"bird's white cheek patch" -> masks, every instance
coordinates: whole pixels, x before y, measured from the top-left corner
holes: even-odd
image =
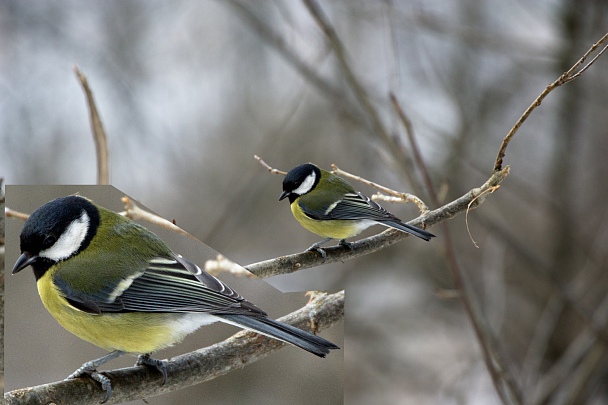
[[[63,260],[71,256],[79,249],[87,234],[90,222],[89,217],[85,211],[83,211],[81,217],[73,221],[66,229],[55,243],[51,247],[44,250],[39,253],[39,256],[55,261]]]
[[[309,174],[302,183],[299,187],[292,191],[295,194],[299,195],[303,195],[310,191],[312,188],[314,184],[316,178],[316,174],[314,172],[310,174]]]

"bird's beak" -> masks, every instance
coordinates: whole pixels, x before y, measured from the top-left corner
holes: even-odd
[[[38,259],[38,255],[33,255],[33,256],[26,252],[24,252],[18,259],[15,264],[13,268],[12,273],[13,274],[17,273],[33,263]]]
[[[289,196],[291,193],[287,191],[283,191],[280,196],[279,201],[280,201]]]

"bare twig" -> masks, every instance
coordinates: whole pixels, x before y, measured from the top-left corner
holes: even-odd
[[[5,211],[6,218],[15,218],[20,219],[25,221],[29,218],[29,214],[27,214],[17,211],[11,209],[7,207],[6,206]]]
[[[502,141],[494,166],[494,170],[501,170],[503,161],[508,145],[515,134],[535,109],[539,107],[548,94],[556,88],[577,78],[593,64],[597,59],[606,49],[608,45],[604,46],[598,54],[588,63],[583,66],[588,57],[608,40],[608,32],[588,50],[573,66],[556,80],[548,86],[543,91],[525,111]],[[577,71],[582,66],[584,67]]]
[[[94,98],[86,77],[79,69],[77,66],[74,66],[74,71],[84,90],[89,108],[91,125],[96,148],[97,160],[97,174],[98,172],[97,184],[101,185],[105,185],[109,184],[109,174],[108,151],[107,139],[105,131],[102,124],[101,118],[98,112]]]
[[[388,194],[397,198],[402,202],[412,202],[416,204],[421,212],[423,214],[429,211],[428,207],[421,199],[414,195],[408,193],[404,193],[393,190],[387,187],[381,185],[377,183],[367,180],[361,177],[342,170],[332,163],[332,172],[337,175],[349,178],[367,185],[378,189]],[[391,202],[391,200],[380,197],[378,198]]]
[[[215,260],[207,260],[205,263],[205,271],[215,276],[219,275],[221,273],[229,273],[241,277],[247,277],[251,278],[255,277],[253,274],[246,270],[241,266],[220,254],[218,254]]]
[[[583,73],[605,52],[608,47],[608,44],[603,47],[593,58],[593,59],[583,66],[583,65],[589,56],[608,40],[608,32],[597,42],[593,44],[591,48],[565,73],[564,82],[559,85],[564,84],[569,82],[579,77]]]
[[[254,158],[265,168],[272,174],[278,174],[285,175],[288,173],[274,168],[273,168],[267,164],[264,160],[257,155],[254,155]]]
[[[474,246],[478,248],[479,247],[475,241],[471,233],[468,220],[469,209],[467,208],[465,221],[468,234]],[[484,191],[484,195],[486,193],[492,193],[500,188],[500,184]],[[469,205],[470,205],[475,202],[473,200]]]
[[[369,197],[374,201],[382,201],[392,203],[398,203],[402,204],[411,202],[417,205],[422,214],[429,211],[429,209],[420,198],[412,194],[406,193],[402,193],[402,196],[400,197],[385,195],[378,191]]]
[[[287,346],[282,342],[250,332],[240,332],[222,342],[169,360],[167,365],[168,379],[166,385],[161,385],[162,377],[157,371],[150,367],[133,367],[103,372],[111,378],[113,392],[108,404],[125,402],[132,400],[150,397],[177,390],[213,379],[261,359]],[[77,403],[83,405],[98,404],[105,394],[98,384],[87,378],[80,378],[11,391],[5,394],[6,405],[71,404]],[[302,329],[315,332],[326,329],[344,318],[344,290],[333,294],[317,294],[306,306],[278,320]]]
[[[133,220],[143,220],[153,224],[157,225],[174,232],[191,237],[192,239],[197,239],[173,223],[165,219],[140,208],[135,202],[125,195],[122,200],[125,206],[125,211],[118,214],[128,217]]]

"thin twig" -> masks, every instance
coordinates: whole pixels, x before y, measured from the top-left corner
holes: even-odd
[[[272,174],[278,174],[285,175],[288,173],[274,168],[270,166],[261,158],[258,155],[254,155],[254,158],[265,168]]]
[[[472,242],[475,247],[479,248],[472,235],[470,230],[468,218],[469,211],[468,207],[466,213],[465,218],[466,228],[470,238]],[[487,193],[492,193],[500,188],[500,184],[489,189],[484,191],[484,194]],[[470,205],[475,202],[473,200],[469,205]]]
[[[564,76],[564,82],[559,85],[564,84],[569,82],[577,78],[589,68],[604,52],[608,48],[608,44],[603,47],[595,56],[595,57],[579,70],[575,73],[574,73],[579,67],[583,65],[587,58],[608,39],[608,32],[586,52],[579,60],[579,61],[568,70]]]
[[[380,190],[399,199],[402,202],[412,202],[416,204],[421,212],[423,214],[429,211],[428,207],[421,199],[416,196],[412,194],[399,192],[386,187],[358,176],[342,170],[336,165],[332,163],[332,172],[336,175],[349,178]],[[389,199],[384,200],[391,202]],[[381,200],[385,198],[380,197]]]
[[[180,234],[188,236],[191,238],[197,239],[173,223],[167,220],[141,208],[132,200],[128,196],[123,196],[122,201],[125,206],[125,211],[118,213],[133,220],[143,220]]]
[[[15,218],[20,219],[25,221],[29,218],[29,214],[27,214],[17,211],[11,209],[7,207],[5,207],[5,212],[6,218]]]
[[[385,195],[380,192],[378,192],[371,195],[370,198],[374,201],[381,201],[400,204],[407,203],[411,202],[417,205],[421,213],[429,212],[429,209],[420,198],[412,194],[406,193],[402,193],[401,197],[397,197],[389,195]]]
[[[81,84],[85,93],[90,114],[91,126],[96,149],[97,163],[97,184],[101,185],[105,185],[109,184],[109,176],[108,149],[106,133],[103,127],[101,118],[98,112],[94,98],[86,77],[79,69],[77,66],[74,66],[74,71]]]
[[[234,262],[228,259],[221,254],[217,254],[216,259],[214,260],[206,260],[204,267],[205,271],[212,275],[217,276],[221,273],[228,273],[240,277],[254,278],[255,276],[241,266]]]
[[[563,74],[556,80],[548,86],[543,91],[525,111],[502,141],[494,166],[495,171],[501,169],[508,145],[515,134],[535,109],[539,107],[548,94],[556,88],[577,78],[593,64],[597,59],[606,49],[607,45],[586,65],[576,73],[574,73],[578,68],[584,64],[589,55],[608,40],[608,32],[588,50],[568,71]]]

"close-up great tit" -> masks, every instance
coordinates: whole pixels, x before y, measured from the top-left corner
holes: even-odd
[[[407,224],[361,193],[355,190],[353,186],[343,179],[333,173],[323,170],[311,163],[307,163],[295,167],[288,172],[283,181],[283,191],[278,201],[288,198],[293,216],[306,229],[316,234],[327,238],[310,246],[307,250],[318,251],[325,260],[326,254],[319,246],[333,239],[339,240],[341,245],[351,247],[345,239],[355,236],[370,226],[378,224],[408,233],[427,241],[436,236],[424,230]]]
[[[152,232],[125,217],[96,205],[85,197],[74,195],[56,199],[47,203],[32,213],[25,223],[20,235],[21,255],[13,267],[13,275],[30,265],[34,273],[40,298],[48,311],[65,329],[82,339],[111,352],[100,358],[86,363],[67,378],[88,376],[99,382],[107,393],[104,402],[111,396],[111,383],[109,378],[97,372],[97,367],[125,353],[139,355],[137,365],[151,365],[163,373],[163,382],[167,379],[166,362],[150,358],[150,353],[173,345],[202,326],[218,321],[244,328],[299,347],[322,358],[338,346],[320,337],[287,324],[270,319],[265,312],[246,300],[228,286],[193,263],[171,251],[167,245]]]

